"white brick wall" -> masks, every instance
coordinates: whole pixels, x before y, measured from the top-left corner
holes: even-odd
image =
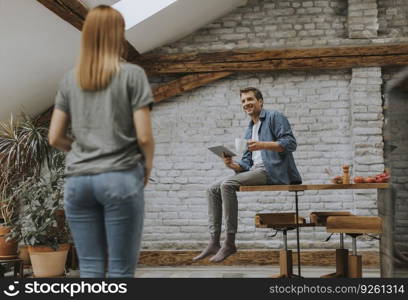
[[[351,123],[352,129],[353,163],[354,176],[369,176],[374,174],[381,173],[384,169],[384,146],[382,134],[383,132],[383,120],[381,90],[382,77],[381,79],[381,68],[354,68],[352,71],[352,79],[349,87],[351,103]],[[378,215],[376,200],[377,191],[369,190],[354,191],[355,212],[360,215]]]
[[[329,183],[329,177],[323,172],[327,166],[340,175],[343,163],[353,164],[352,131],[350,125],[350,82],[352,78],[349,71],[325,71],[323,72],[290,72],[239,74],[184,94],[176,99],[157,106],[153,112],[154,129],[157,145],[155,164],[153,176],[158,180],[158,184],[151,184],[146,195],[146,227],[143,245],[146,248],[188,248],[193,245],[194,250],[204,245],[208,239],[207,226],[207,204],[205,194],[206,188],[215,181],[232,174],[219,159],[205,148],[220,143],[233,146],[233,138],[242,136],[248,121],[240,107],[239,100],[239,88],[250,85],[259,87],[265,96],[265,109],[276,109],[282,111],[289,119],[298,142],[298,148],[294,156],[305,183]],[[290,211],[294,209],[294,194],[287,192],[276,192],[272,193],[239,193],[239,226],[238,241],[240,248],[278,248],[281,240],[268,238],[270,231],[256,230],[254,226],[254,215],[259,212]],[[355,203],[353,193],[349,191],[323,192],[309,191],[300,197],[300,211],[303,216],[308,216],[310,212],[317,210],[348,210],[368,214],[375,214],[375,196],[364,196],[364,205]],[[337,243],[336,239],[327,243],[320,243],[327,235],[321,227],[316,229],[302,229],[302,246],[306,248],[334,247]],[[373,113],[369,113],[361,122],[372,122]],[[364,244],[367,248],[373,246],[372,242]],[[365,116],[364,112],[358,112],[357,117]]]
[[[379,29],[379,33],[395,38],[398,37],[400,38],[408,35],[408,1],[404,0],[378,0],[378,9]]]
[[[328,183],[329,178],[323,171],[328,166],[340,176],[343,163],[352,164],[357,175],[370,175],[383,171],[382,144],[382,127],[381,72],[380,68],[364,68],[352,70],[300,72],[239,73],[158,104],[153,111],[154,132],[157,144],[153,175],[159,183],[150,184],[146,192],[146,215],[143,249],[200,249],[208,241],[206,189],[213,182],[231,174],[219,159],[206,149],[210,145],[220,144],[233,145],[234,138],[242,136],[248,120],[239,106],[239,89],[248,86],[258,87],[264,94],[265,108],[281,110],[289,119],[298,142],[295,158],[305,183]],[[397,41],[380,35],[374,39],[348,39],[347,22],[347,2],[342,0],[302,1],[251,0],[245,5],[182,40],[155,50],[159,53],[228,50],[226,49],[301,47],[332,45],[364,44]],[[281,247],[280,237],[270,238],[271,231],[254,228],[254,215],[259,212],[274,212],[292,211],[294,207],[294,195],[287,192],[268,193],[239,193],[239,223],[237,239],[239,248],[256,249]],[[311,211],[324,210],[347,210],[363,215],[377,215],[375,192],[340,191],[307,191],[300,198],[300,214],[307,217]],[[327,243],[322,242],[328,236],[322,227],[302,229],[301,241],[302,247],[310,249],[333,248],[338,246],[337,236]],[[378,247],[378,241],[359,242],[359,248],[372,249]],[[289,232],[289,245],[294,246],[294,232]],[[155,85],[169,77],[151,78]],[[398,37],[398,41],[407,41],[408,37]],[[394,25],[387,23],[388,30]]]
[[[379,26],[377,17],[378,13],[377,4],[377,0],[348,0],[348,14],[347,18],[348,28],[348,36],[351,38],[373,38],[377,37],[377,33]]]
[[[349,0],[356,2],[366,3],[371,8],[361,9],[357,4],[355,13],[361,12],[364,17],[354,17],[356,22],[361,21],[362,29],[356,29],[365,34],[349,38],[348,22],[355,24],[348,16],[348,0],[325,0],[319,1],[297,0],[283,1],[279,0],[249,0],[247,5],[239,8],[179,41],[154,50],[157,53],[174,53],[196,51],[216,51],[234,49],[244,49],[324,46],[370,44],[375,43],[408,42],[408,2],[404,0]],[[375,2],[377,2],[378,15],[373,15]],[[378,36],[374,35],[375,31]]]

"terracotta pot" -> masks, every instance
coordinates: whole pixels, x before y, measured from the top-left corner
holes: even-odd
[[[31,263],[27,245],[20,245],[19,248],[18,253],[18,257],[23,260],[24,265],[30,265]]]
[[[67,255],[70,245],[68,244],[60,244],[58,249],[56,251],[49,247],[43,246],[28,246],[28,250],[34,275],[34,277],[56,277],[64,275],[66,261],[67,259]]]
[[[9,259],[16,258],[17,256],[18,242],[14,240],[8,241],[6,243],[6,235],[10,232],[11,228],[12,227],[2,226],[0,224],[0,259]]]

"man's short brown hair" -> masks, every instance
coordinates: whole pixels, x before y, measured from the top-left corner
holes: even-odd
[[[256,88],[252,87],[248,87],[246,88],[240,89],[240,96],[244,93],[253,92],[255,97],[258,100],[262,100],[263,102],[263,97],[261,92]]]

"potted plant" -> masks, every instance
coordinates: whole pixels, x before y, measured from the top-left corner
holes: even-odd
[[[0,200],[0,220],[1,218],[0,227],[0,259],[11,259],[17,257],[18,241],[14,239],[9,236],[12,229],[12,225],[16,214],[15,209],[16,211],[16,203],[13,199],[9,198],[1,197]]]
[[[22,111],[19,118],[15,119],[12,114],[8,122],[0,122],[0,190],[2,194],[1,199],[8,199],[2,201],[9,205],[0,207],[4,207],[3,211],[10,215],[10,208],[14,211],[14,217],[6,219],[9,229],[8,239],[15,239],[23,242],[30,247],[30,252],[36,251],[32,248],[39,245],[50,247],[55,255],[57,249],[66,248],[66,245],[62,246],[60,244],[68,239],[65,221],[64,211],[62,210],[64,161],[65,157],[64,153],[50,147],[48,140],[48,125],[42,116],[32,117]],[[34,271],[35,276],[54,276],[48,273],[41,273]],[[57,275],[64,271],[60,271]]]
[[[48,129],[45,123],[40,121],[40,117],[33,118],[21,111],[20,118],[16,120],[12,114],[7,122],[0,122],[0,168],[1,172],[0,183],[0,190],[7,194],[13,186],[20,181],[27,177],[41,175],[45,162],[50,170],[51,164],[51,148],[48,142]]]
[[[12,236],[17,238],[22,241],[28,246],[28,250],[35,277],[53,277],[60,276],[64,274],[67,255],[70,246],[69,242],[70,238],[68,228],[65,221],[61,224],[57,224],[56,212],[60,207],[60,194],[56,189],[56,183],[53,176],[38,178],[30,177],[25,180],[15,187],[15,195],[22,202],[21,213],[12,231]]]
[[[0,122],[0,180],[1,202],[0,209],[1,215],[7,215],[11,216],[11,211],[15,212],[13,217],[2,218],[8,232],[13,228],[14,224],[13,220],[19,216],[18,211],[20,200],[16,195],[17,187],[29,177],[35,178],[39,178],[45,169],[44,166],[48,166],[48,171],[53,174],[52,176],[57,179],[53,181],[56,188],[55,193],[60,193],[54,197],[62,198],[62,192],[63,178],[62,180],[64,155],[53,149],[49,146],[48,139],[48,124],[42,116],[32,117],[21,111],[19,118],[15,119],[12,114],[8,121]],[[60,210],[55,214],[59,215],[60,223],[64,224],[64,212]],[[26,249],[26,245],[20,245],[20,252],[24,253]],[[14,235],[16,237],[17,228]]]

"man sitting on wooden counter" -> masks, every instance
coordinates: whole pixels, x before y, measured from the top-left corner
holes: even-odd
[[[244,138],[249,142],[241,160],[234,162],[231,157],[224,157],[225,166],[237,172],[236,174],[213,185],[207,191],[210,240],[208,246],[197,256],[192,259],[196,261],[215,254],[209,261],[216,262],[221,262],[236,251],[235,241],[238,219],[238,206],[236,193],[241,185],[294,184],[302,184],[301,177],[296,167],[292,152],[296,150],[297,144],[289,123],[286,117],[277,110],[263,110],[263,96],[258,89],[251,87],[240,90],[241,104],[244,111],[251,119]],[[226,238],[221,248],[220,241],[222,218],[222,209],[224,205]]]

